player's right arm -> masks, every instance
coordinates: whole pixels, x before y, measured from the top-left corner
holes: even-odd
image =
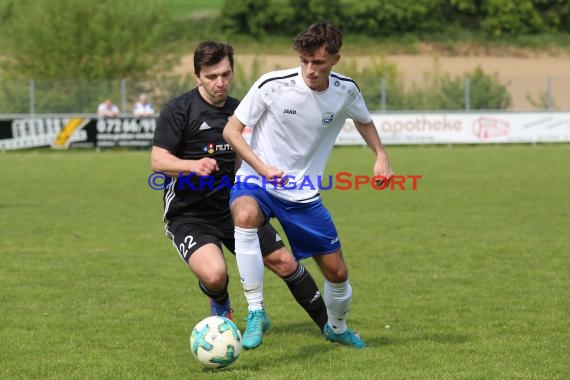
[[[151,153],[151,167],[154,172],[162,172],[170,176],[177,176],[181,173],[187,175],[192,172],[199,176],[205,176],[209,175],[213,172],[219,170],[216,160],[211,158],[206,157],[198,160],[191,160],[181,159],[177,157],[164,148],[153,146]]]
[[[270,181],[277,180],[279,183],[284,175],[284,172],[276,168],[267,165],[259,159],[259,158],[251,148],[244,138],[242,134],[245,128],[245,126],[234,114],[229,120],[224,129],[223,134],[224,139],[230,144],[236,153],[242,160],[247,162],[258,174],[265,177]]]
[[[188,120],[186,119],[188,104],[181,99],[177,99],[169,103],[162,109],[156,123],[153,139],[153,143],[150,160],[151,162],[151,169],[155,172],[161,172],[173,177],[195,173],[199,176],[208,176],[213,172],[219,170],[217,163],[215,159],[206,157],[194,160],[180,158],[173,153],[178,151],[183,143],[183,139],[182,126],[187,124]]]

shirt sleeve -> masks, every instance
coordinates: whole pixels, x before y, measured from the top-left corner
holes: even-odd
[[[157,120],[156,127],[153,138],[153,145],[167,150],[174,155],[178,151],[180,143],[182,139],[182,133],[184,125],[184,120],[183,113],[177,112],[175,107],[171,105],[163,108]]]
[[[234,114],[240,122],[253,129],[255,125],[261,118],[266,109],[266,105],[265,98],[262,92],[258,87],[261,80],[260,78],[249,90],[236,109]]]
[[[348,117],[358,122],[365,123],[369,123],[372,119],[361,92],[360,92],[355,85],[355,88],[350,91],[352,92],[348,95],[353,99],[349,102],[348,113]]]

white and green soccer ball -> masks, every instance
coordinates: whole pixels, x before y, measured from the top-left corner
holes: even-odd
[[[219,316],[210,316],[199,322],[194,328],[190,337],[190,345],[192,352],[197,359],[207,367],[214,368],[219,368],[228,366],[237,360],[240,354],[242,347],[242,337],[240,332],[236,325],[229,319]]]

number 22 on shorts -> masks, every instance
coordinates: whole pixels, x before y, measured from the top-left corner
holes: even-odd
[[[179,250],[181,254],[183,257],[187,257],[188,252],[193,246],[197,244],[194,240],[193,235],[189,235],[184,238],[183,244],[182,242],[179,246]]]

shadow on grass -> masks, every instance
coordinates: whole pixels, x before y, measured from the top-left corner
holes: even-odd
[[[318,327],[312,321],[308,320],[303,322],[283,323],[272,323],[272,328],[270,333],[264,338],[264,342],[260,347],[253,350],[245,351],[245,355],[249,357],[247,361],[241,361],[239,368],[243,370],[254,371],[258,371],[262,370],[266,367],[276,368],[277,364],[274,360],[267,360],[263,358],[269,351],[273,357],[278,356],[280,361],[285,368],[294,362],[317,361],[327,357],[329,351],[334,349],[335,345],[329,343],[322,337]],[[284,346],[291,346],[291,341],[295,341],[294,349],[283,349]],[[279,339],[283,339],[285,343],[279,343]],[[319,343],[314,343],[316,339]]]
[[[288,368],[291,363],[297,363],[311,361],[317,362],[328,357],[330,351],[334,350],[335,346],[323,340],[322,344],[308,344],[304,343],[300,344],[293,349],[278,352],[278,361],[273,360],[253,359],[250,356],[248,361],[242,360],[238,368],[242,370],[255,371],[257,372],[266,368],[271,368],[275,369],[279,367]],[[264,348],[263,345],[253,350],[247,351],[246,356],[255,351],[270,350],[270,348]],[[274,358],[276,354],[276,350],[272,350],[272,357]]]
[[[430,334],[426,333],[421,335],[402,337],[397,337],[382,334],[366,334],[361,336],[369,347],[376,347],[388,345],[403,345],[411,343],[424,342],[428,342],[452,345],[461,345],[472,340],[468,335],[460,334],[452,334],[440,333]],[[278,333],[285,333],[289,335],[293,334],[298,335],[306,335],[310,337],[319,337],[320,334],[315,324],[309,321],[305,322],[288,323],[274,326],[271,332]],[[336,345],[330,345],[317,348],[320,350],[327,350]],[[359,323],[357,319],[352,320],[357,331]],[[352,328],[351,324],[349,322],[349,328]]]
[[[309,335],[309,336],[313,335],[318,336],[319,334],[319,329],[316,324],[309,320],[301,322],[281,323],[276,323],[272,324],[272,332],[279,333],[296,334]]]

